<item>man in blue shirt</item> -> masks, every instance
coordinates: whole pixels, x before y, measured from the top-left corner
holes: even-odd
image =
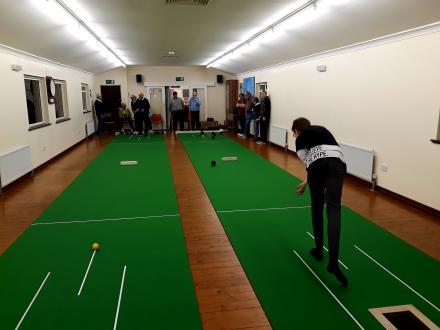
[[[197,94],[197,90],[193,90],[193,95],[191,99],[189,101],[189,108],[191,115],[191,128],[192,130],[196,130],[201,128],[200,121],[200,113],[201,101]]]

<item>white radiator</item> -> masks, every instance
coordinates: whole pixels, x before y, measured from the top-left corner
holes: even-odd
[[[33,171],[33,167],[31,159],[30,145],[26,145],[24,146],[18,147],[4,152],[0,154],[0,194],[1,192],[1,188],[6,186],[24,175]]]
[[[374,170],[374,152],[373,150],[340,143],[340,146],[343,152],[344,156],[347,166],[347,172],[352,175],[372,183],[374,183],[375,179]]]
[[[269,132],[269,142],[280,146],[285,148],[285,150],[287,150],[288,144],[288,130],[286,129],[275,126],[270,125]]]
[[[88,121],[87,121],[85,125],[86,137],[88,137],[93,134],[95,133],[95,123],[93,119]]]

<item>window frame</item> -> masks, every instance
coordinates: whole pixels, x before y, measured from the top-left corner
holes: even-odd
[[[61,93],[61,99],[63,110],[63,116],[59,117],[58,118],[57,107],[57,92],[55,92],[55,100],[54,104],[56,123],[58,123],[66,121],[70,119],[67,98],[67,84],[65,80],[54,79],[55,86],[62,86],[60,87]]]
[[[49,118],[47,102],[47,92],[46,94],[47,86],[44,77],[35,76],[31,75],[25,75],[23,76],[25,91],[25,98],[27,103],[26,80],[33,81],[37,81],[39,84],[39,92],[41,116],[42,120],[34,123],[30,123],[29,118],[29,110],[26,103],[27,116],[28,124],[28,130],[33,130],[38,128],[47,126],[51,125]]]
[[[90,98],[91,100],[90,93],[89,84],[85,83],[81,83],[81,96],[83,112],[84,114],[87,113],[91,112],[91,105]],[[84,101],[83,94],[85,94],[85,103]]]

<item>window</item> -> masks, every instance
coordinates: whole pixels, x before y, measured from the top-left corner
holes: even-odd
[[[88,84],[82,83],[81,85],[82,95],[82,99],[83,111],[85,112],[90,111],[89,107],[90,101],[89,95],[88,90],[89,92],[89,88]]]
[[[65,119],[68,118],[68,108],[66,100],[66,93],[67,95],[65,81],[57,81],[56,79],[55,84],[55,106],[56,118],[57,120],[61,119]]]
[[[257,93],[260,94],[262,92],[267,90],[267,82],[259,82],[261,83],[257,83]]]
[[[27,108],[29,125],[32,127],[34,126],[38,126],[48,121],[47,118],[47,108],[43,107],[42,99],[46,100],[45,99],[43,78],[27,76],[26,75],[24,79],[26,98]]]
[[[239,93],[243,93],[243,84],[241,81],[239,84]]]

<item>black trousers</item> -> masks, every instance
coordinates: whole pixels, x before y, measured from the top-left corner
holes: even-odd
[[[266,120],[264,120],[260,119],[260,141],[266,143],[268,142],[267,138],[268,130],[269,121],[266,117]]]
[[[323,158],[316,161],[309,166],[308,171],[308,181],[312,203],[312,222],[316,247],[321,252],[323,248],[323,211],[325,202],[327,207],[328,229],[328,236],[330,263],[337,265],[338,261],[341,224],[341,200],[344,177],[346,172],[346,166],[339,158]]]
[[[191,129],[194,130],[200,130],[201,126],[200,121],[200,111],[191,111]]]
[[[130,117],[126,118],[119,118],[118,121],[118,131],[122,131],[124,122],[128,122],[131,129],[133,131],[135,130],[133,124],[132,118]]]
[[[242,134],[245,134],[246,128],[246,118],[245,114],[239,114],[238,117],[240,126],[240,130],[238,131]]]
[[[135,116],[135,129],[138,133],[142,133],[143,131],[146,133],[147,133],[151,126],[151,121],[148,115],[149,114],[141,113],[136,113]],[[145,129],[144,127],[145,125]]]
[[[172,111],[173,130],[173,131],[177,131],[177,125],[179,121],[179,125],[180,131],[183,131],[184,129],[184,111]]]
[[[148,133],[149,130],[152,130],[152,125],[151,120],[148,114],[144,116],[143,120],[145,129],[145,133]]]
[[[143,115],[141,113],[137,113],[134,115],[135,119],[135,130],[140,133],[142,132],[143,128]]]

